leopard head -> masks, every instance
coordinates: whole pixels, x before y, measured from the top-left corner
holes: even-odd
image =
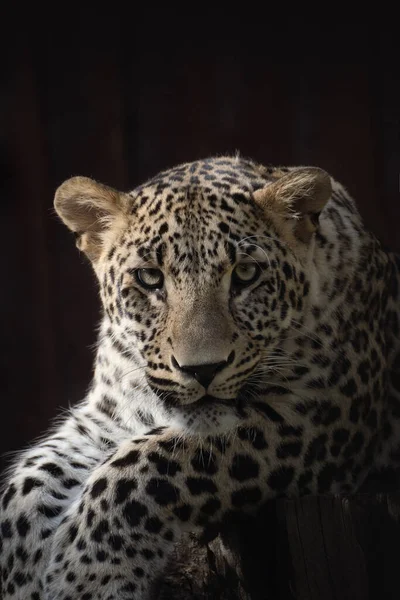
[[[292,323],[306,311],[310,284],[307,272],[319,216],[331,194],[330,176],[318,168],[270,169],[236,158],[219,158],[182,165],[165,172],[129,193],[119,192],[85,177],[74,177],[61,185],[55,195],[55,208],[62,220],[77,235],[77,246],[89,257],[98,278],[105,319],[112,336],[135,364],[144,364],[146,382],[174,419],[190,430],[222,429],[238,419],[248,403],[258,396],[268,378],[271,360]]]

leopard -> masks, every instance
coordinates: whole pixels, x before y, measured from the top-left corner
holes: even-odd
[[[234,523],[237,516],[255,514],[269,500],[315,494],[353,494],[372,471],[398,465],[400,456],[399,307],[399,257],[386,249],[365,226],[353,198],[342,184],[318,166],[266,166],[239,154],[214,156],[168,168],[128,193],[83,176],[74,176],[57,187],[54,203],[56,213],[75,237],[78,249],[86,256],[96,275],[102,308],[92,381],[84,400],[72,406],[44,436],[20,452],[4,476],[0,516],[1,591],[3,600],[145,600],[153,597],[175,547],[188,531],[202,540],[213,539],[224,523]]]

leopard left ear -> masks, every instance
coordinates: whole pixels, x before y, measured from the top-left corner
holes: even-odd
[[[256,203],[264,209],[280,215],[286,219],[293,220],[294,232],[295,236],[304,243],[309,242],[318,225],[319,215],[331,196],[332,190],[331,179],[327,172],[316,167],[303,167],[293,169],[275,181],[254,192],[253,196]]]
[[[89,178],[79,176],[68,179],[58,188],[55,195],[54,206],[57,213],[70,230],[76,234],[76,246],[84,252],[92,262],[96,262],[100,255],[103,247],[104,237],[118,218],[126,214],[128,210],[129,196]]]

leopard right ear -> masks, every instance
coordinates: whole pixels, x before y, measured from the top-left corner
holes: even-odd
[[[87,255],[91,261],[95,261],[101,253],[104,235],[118,218],[128,213],[128,195],[86,177],[77,176],[67,180],[56,191],[54,202],[55,210],[67,227],[77,235],[77,247]]]
[[[282,217],[287,223],[291,223],[293,232],[297,239],[307,244],[311,239],[317,228],[319,215],[327,203],[332,193],[331,179],[328,173],[318,167],[299,167],[291,170],[266,186],[254,192],[254,201],[265,210]]]

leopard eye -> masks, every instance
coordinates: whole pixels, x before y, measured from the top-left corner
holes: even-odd
[[[148,268],[143,268],[135,270],[135,277],[137,282],[143,287],[150,290],[163,288],[164,276],[162,272],[158,269]]]
[[[237,286],[244,287],[249,285],[253,283],[259,277],[261,270],[257,263],[251,262],[253,263],[241,263],[237,265],[234,269],[232,273],[232,283]]]

